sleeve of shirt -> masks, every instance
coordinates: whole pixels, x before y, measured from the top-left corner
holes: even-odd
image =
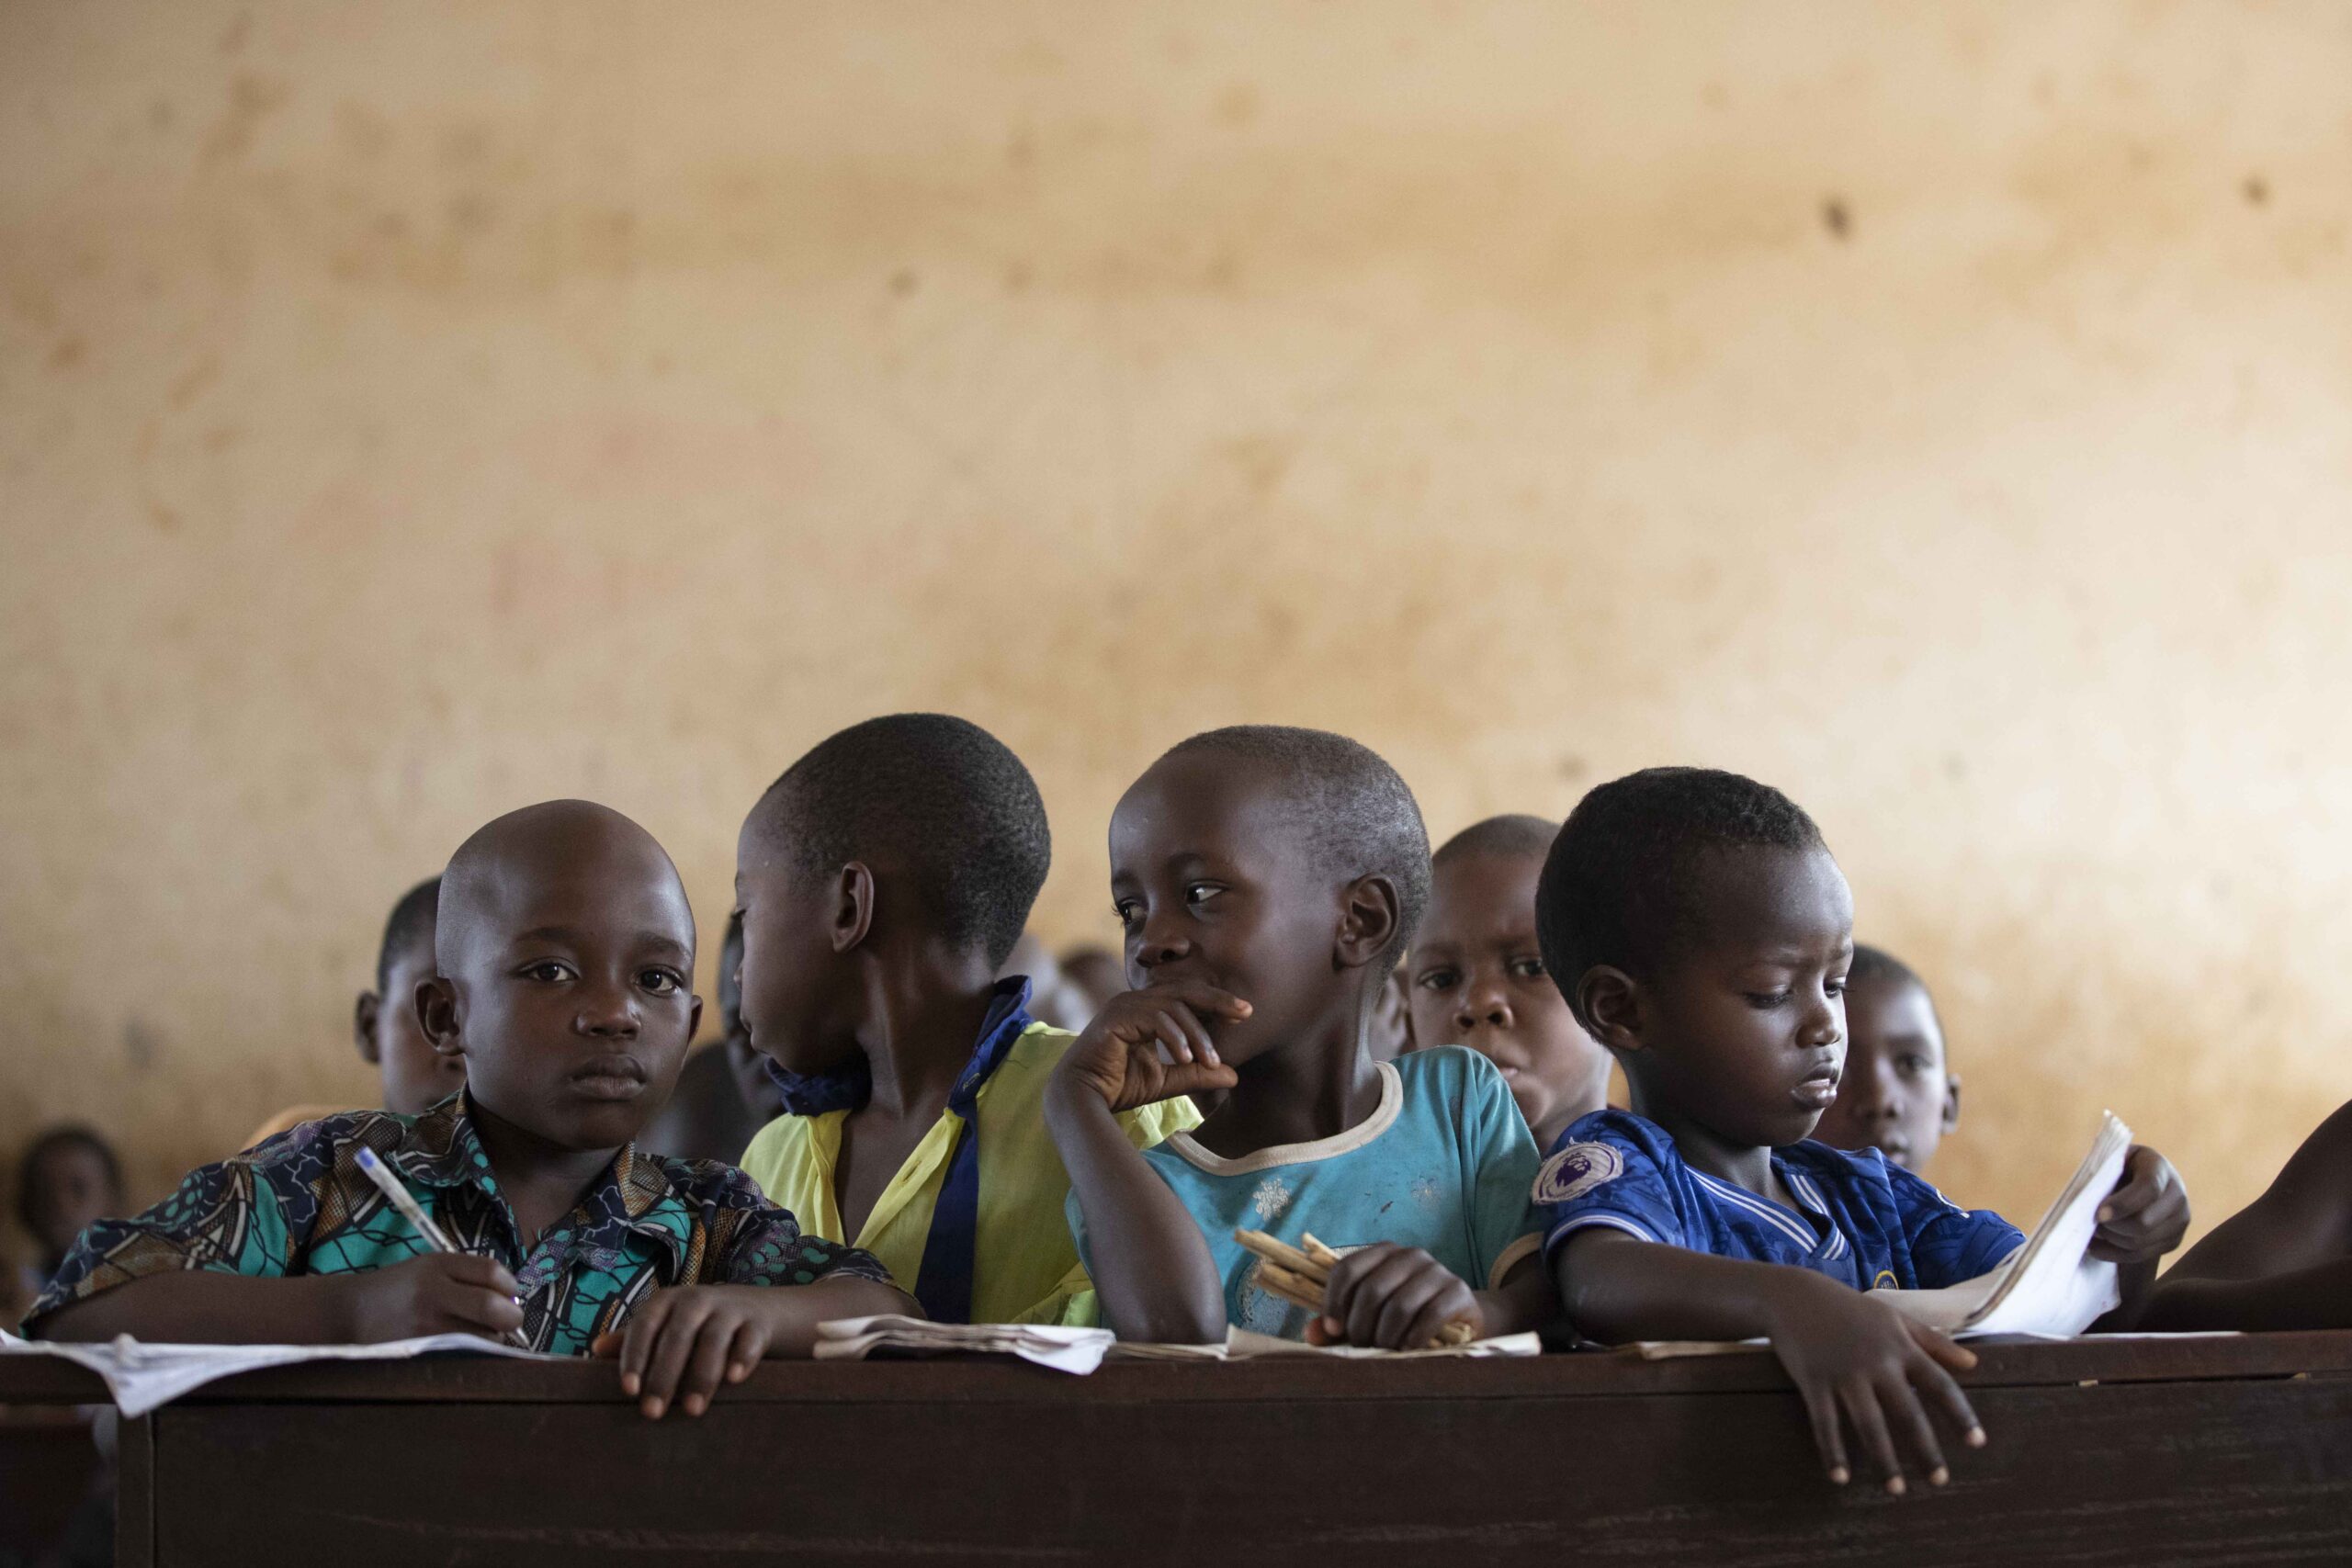
[[[1131,1143],[1139,1150],[1153,1147],[1176,1132],[1192,1130],[1203,1121],[1198,1110],[1189,1096],[1179,1096],[1119,1113],[1116,1119]]]
[[[282,1166],[315,1151],[289,1145],[290,1133],[253,1152],[191,1171],[174,1193],[135,1218],[99,1220],[82,1234],[24,1320],[27,1328],[62,1307],[152,1274],[198,1270],[260,1277],[283,1277],[295,1252],[296,1231],[307,1235],[315,1209],[314,1201],[288,1202]]]
[[[1918,1289],[1938,1289],[1965,1281],[1989,1272],[2025,1243],[2023,1233],[1992,1211],[1961,1209],[1918,1175],[1889,1163],[1887,1172],[1896,1208],[1905,1230]]]
[[[1544,1251],[1548,1259],[1570,1235],[1589,1228],[1611,1228],[1643,1240],[1674,1246],[1690,1245],[1664,1166],[1644,1122],[1623,1112],[1606,1111],[1590,1114],[1572,1125],[1535,1175],[1532,1196],[1544,1222]]]
[[[1542,1249],[1543,1217],[1532,1201],[1532,1190],[1540,1161],[1532,1135],[1504,1078],[1487,1058],[1467,1050],[1460,1125],[1464,1145],[1466,1208],[1473,1251],[1482,1277],[1469,1281],[1475,1289],[1495,1290],[1514,1269]]]
[[[752,1178],[733,1167],[705,1166],[719,1184],[718,1190],[699,1194],[714,1232],[712,1255],[695,1282],[761,1286],[807,1285],[832,1276],[894,1283],[888,1270],[871,1255],[852,1246],[805,1235],[790,1211],[771,1205]]]

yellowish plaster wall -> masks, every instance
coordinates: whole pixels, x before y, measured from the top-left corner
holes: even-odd
[[[1562,813],[1590,783],[1665,760],[1732,765],[1785,785],[1820,817],[1857,889],[1862,929],[1937,981],[1970,1097],[1946,1185],[2030,1217],[2110,1104],[2178,1160],[2209,1220],[2244,1201],[2351,1082],[2347,484],[2352,482],[2352,16],[2314,5],[668,5],[13,1],[0,28],[0,1150],[55,1116],[93,1119],[130,1148],[142,1197],[285,1102],[365,1095],[344,1021],[388,901],[488,815],[549,795],[587,794],[645,820],[680,860],[707,926],[723,914],[739,814],[807,743],[876,710],[947,707],[995,728],[1040,776],[1060,852],[1038,921],[1057,940],[1110,933],[1101,829],[1116,794],[1163,744],[1225,720],[1301,720],[1358,734],[1404,769],[1438,833],[1504,808]]]

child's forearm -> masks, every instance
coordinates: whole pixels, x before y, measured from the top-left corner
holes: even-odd
[[[804,1285],[727,1288],[744,1291],[756,1299],[771,1327],[766,1358],[808,1358],[817,1342],[817,1325],[836,1320],[893,1314],[923,1317],[922,1308],[910,1295],[886,1282],[853,1277],[834,1277]]]
[[[2352,1327],[2352,1258],[2337,1258],[2305,1269],[2253,1279],[2222,1279],[2184,1276],[2178,1267],[2155,1284],[2130,1326],[2146,1332],[2188,1332],[2205,1330],[2268,1332]]]
[[[356,1276],[322,1275],[261,1278],[209,1271],[191,1270],[143,1276],[56,1309],[31,1325],[31,1337],[65,1341],[101,1341],[123,1333],[148,1342],[297,1344],[345,1342],[353,1337],[347,1281]]]
[[[1495,1290],[1476,1292],[1488,1337],[1533,1330],[1553,1320],[1560,1307],[1553,1281],[1539,1258],[1531,1257],[1514,1269]]]
[[[1596,1228],[1573,1235],[1553,1261],[1562,1305],[1579,1335],[1609,1344],[1641,1339],[1731,1340],[1770,1337],[1818,1291],[1845,1291],[1849,1288],[1804,1269],[1713,1256],[1634,1238],[1619,1232]]]
[[[2152,1300],[2159,1259],[2150,1258],[2140,1262],[2120,1265],[2118,1273],[2119,1306],[2092,1324],[2089,1333],[2116,1333],[2128,1332],[2144,1326],[2143,1320]]]
[[[1195,1344],[1223,1341],[1227,1324],[1222,1283],[1196,1222],[1129,1141],[1102,1098],[1057,1076],[1046,1097],[1046,1117],[1080,1204],[1090,1243],[1089,1269],[1106,1323],[1122,1339]]]

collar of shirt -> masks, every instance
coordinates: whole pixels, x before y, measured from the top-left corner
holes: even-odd
[[[426,1187],[469,1190],[503,1233],[495,1238],[526,1294],[583,1254],[590,1267],[603,1271],[616,1268],[630,1235],[642,1235],[670,1253],[674,1267],[682,1267],[688,1229],[680,1201],[659,1159],[637,1154],[633,1143],[623,1145],[586,1193],[563,1218],[548,1228],[526,1256],[514,1219],[473,1126],[469,1091],[462,1089],[415,1118],[396,1147],[380,1154],[407,1179]]]
[[[940,1125],[929,1132],[885,1190],[883,1203],[895,1192],[900,1206],[919,1190],[940,1162],[945,1164],[912,1292],[934,1322],[969,1322],[977,1239],[980,1156],[978,1105],[983,1090],[1015,1043],[1035,1022],[1025,1011],[1032,987],[1027,977],[1013,975],[996,983],[972,1052],[953,1088]],[[848,1068],[826,1076],[785,1073],[770,1059],[769,1075],[783,1092],[786,1113],[827,1117],[827,1144],[819,1145],[828,1191],[833,1187],[830,1168],[839,1150],[840,1116],[863,1105],[872,1087],[862,1055]],[[879,1202],[865,1227],[888,1217]],[[831,1229],[841,1230],[837,1213]]]

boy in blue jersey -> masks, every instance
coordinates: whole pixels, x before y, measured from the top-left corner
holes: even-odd
[[[1598,1340],[1768,1337],[1804,1401],[1831,1481],[1849,1479],[1842,1420],[1897,1495],[1906,1490],[1899,1450],[1936,1485],[1949,1479],[1929,1411],[1979,1447],[1984,1434],[1951,1373],[1974,1365],[1973,1354],[1870,1295],[1871,1289],[1945,1287],[1989,1271],[2023,1242],[1997,1214],[1962,1210],[1874,1149],[1849,1154],[1806,1140],[1835,1095],[1847,1048],[1843,990],[1853,954],[1851,894],[1813,821],[1781,793],[1732,773],[1675,767],[1645,771],[1591,791],[1561,829],[1537,886],[1537,928],[1545,963],[1583,1026],[1623,1065],[1633,1112],[1600,1111],[1571,1125],[1539,1173],[1534,1196],[1546,1211],[1545,1252],[1570,1319]],[[2119,1263],[2127,1320],[2149,1291],[2157,1259],[2179,1242],[2189,1220],[2186,1196],[2170,1165],[2150,1149],[2134,1146],[2101,1215],[2091,1255]]]
[[[1424,1346],[1455,1319],[1486,1335],[1535,1326],[1552,1309],[1529,1195],[1537,1151],[1501,1075],[1487,1058],[1452,1045],[1375,1061],[1367,1026],[1428,898],[1430,871],[1425,830],[1410,791],[1388,765],[1360,743],[1316,730],[1249,725],[1193,737],[1160,758],[1118,803],[1110,831],[1113,893],[1137,989],[1111,998],[1063,1058],[1046,1097],[1046,1116],[1071,1179],[1070,1220],[1110,1325],[1124,1337],[1197,1343],[1223,1339],[1228,1324],[1293,1338],[1405,1348]],[[1236,1227],[1263,1230],[1295,1244],[1308,1232],[1346,1254],[1333,1269],[1320,1314],[1295,1308],[1255,1285],[1252,1259],[1231,1238]],[[1197,1130],[1138,1151],[1115,1120],[1134,1108],[1206,1089],[1227,1090]]]

